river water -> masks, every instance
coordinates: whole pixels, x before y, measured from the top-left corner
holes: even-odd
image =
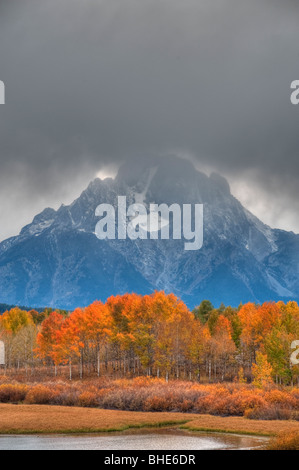
[[[260,437],[255,437],[231,434],[213,433],[203,433],[191,434],[179,432],[172,430],[161,430],[157,431],[140,432],[136,433],[95,435],[94,434],[82,435],[9,435],[0,436],[0,450],[112,450],[116,451],[127,450],[227,450],[255,449],[264,445],[267,439]]]

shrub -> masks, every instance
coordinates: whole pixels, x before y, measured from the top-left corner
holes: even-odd
[[[172,405],[171,407],[171,402],[164,396],[155,396],[155,395],[150,397],[145,401],[144,406],[144,410],[147,411],[171,411]]]
[[[2,384],[4,385],[0,385],[0,402],[3,403],[16,403],[24,401],[25,399],[28,388],[26,385],[22,385]]]
[[[287,420],[292,419],[292,413],[289,409],[285,409],[277,408],[273,406],[267,406],[269,407],[260,408],[256,407],[256,408],[246,410],[245,412],[245,416],[247,419],[264,420]]]
[[[75,406],[78,402],[78,398],[79,392],[72,390],[66,390],[64,391],[59,393],[52,398],[52,404],[62,406]]]
[[[292,432],[288,433],[284,433],[275,438],[271,440],[266,448],[268,450],[299,450],[299,432]]]
[[[161,379],[151,379],[147,377],[141,377],[134,379],[121,379],[117,380],[105,379],[95,379],[70,382],[52,378],[40,384],[0,383],[0,402],[4,403],[25,401],[30,404],[43,404],[67,406],[94,407],[133,411],[171,411],[209,414],[223,416],[245,416],[249,419],[299,419],[299,391],[274,388],[270,390],[258,389],[251,385],[237,384],[202,384],[189,382],[175,381],[166,382]]]
[[[183,402],[179,403],[177,407],[178,411],[183,412],[189,412],[193,410],[194,404],[191,400],[184,399]]]
[[[275,389],[266,393],[265,396],[266,400],[271,404],[278,405],[281,407],[295,408],[297,404],[297,402],[296,397],[289,393],[285,391]]]
[[[48,404],[52,404],[54,400],[55,395],[56,395],[60,392],[55,392],[55,390],[53,390],[43,385],[34,385],[28,392],[26,396],[25,402],[29,404],[41,404],[39,405]]]
[[[87,391],[85,391],[79,395],[77,402],[77,405],[81,407],[97,407],[98,405],[98,401],[97,396],[95,393]]]

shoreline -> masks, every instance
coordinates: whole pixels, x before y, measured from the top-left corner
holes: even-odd
[[[289,420],[283,421],[275,420],[271,421],[251,420],[241,417],[223,417],[211,415],[164,412],[146,412],[107,410],[95,408],[87,408],[56,406],[46,405],[0,404],[0,437],[4,435],[43,435],[64,434],[68,435],[75,434],[102,434],[138,432],[138,431],[171,429],[175,432],[180,432],[196,434],[200,432],[211,433],[234,434],[262,437],[273,437],[284,431],[299,431],[299,422]]]

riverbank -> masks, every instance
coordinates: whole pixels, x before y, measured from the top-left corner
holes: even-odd
[[[87,408],[41,405],[26,405],[0,404],[0,434],[68,434],[120,432],[132,429],[147,429],[167,427],[193,432],[199,431],[243,434],[261,436],[275,436],[282,432],[299,431],[299,422],[290,420],[284,421],[269,421],[251,420],[241,417],[224,417],[195,414],[163,412],[143,412],[106,410],[91,408]]]

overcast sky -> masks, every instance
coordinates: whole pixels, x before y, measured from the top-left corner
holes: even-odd
[[[227,177],[234,193],[249,209],[270,225],[299,232],[299,107],[290,103],[290,83],[299,78],[299,0],[0,0],[0,79],[6,84],[6,104],[0,107],[0,240],[15,234],[45,207],[58,208],[61,203],[71,203],[97,174],[111,174],[121,162],[133,156],[151,153],[157,155],[172,153],[192,158],[203,171],[215,170]]]

